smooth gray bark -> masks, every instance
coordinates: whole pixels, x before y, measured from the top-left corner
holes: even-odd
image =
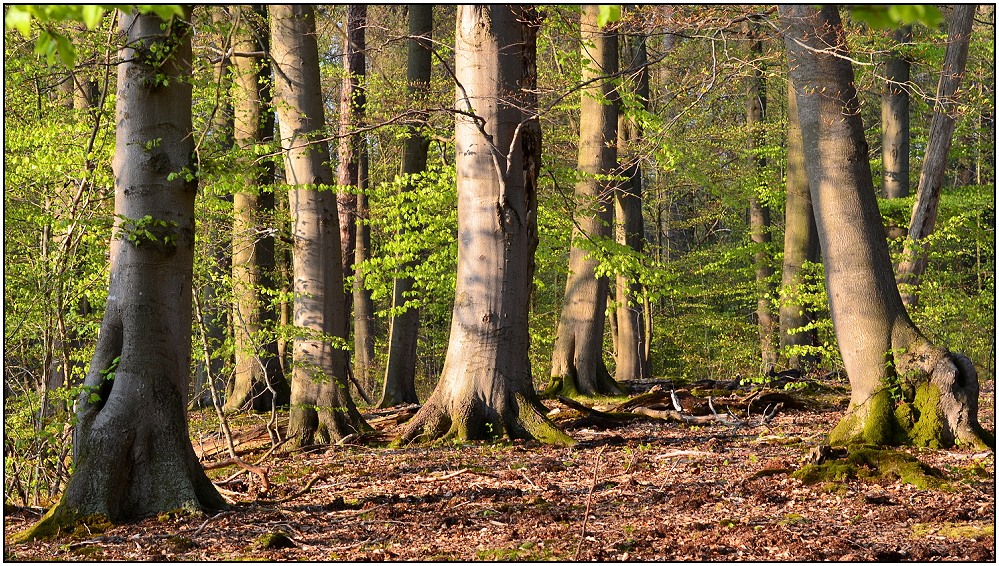
[[[276,5],[270,7],[271,53],[274,70],[274,90],[287,182],[290,186],[289,203],[293,219],[294,324],[297,334],[293,344],[293,362],[288,436],[298,445],[326,444],[368,428],[348,392],[346,347],[347,321],[336,200],[327,142],[321,140],[325,124],[323,104],[319,79],[319,65],[314,12],[311,5]]]
[[[199,463],[188,436],[186,405],[190,385],[195,194],[198,182],[183,175],[170,180],[170,173],[194,169],[191,112],[191,48],[189,27],[178,19],[165,23],[156,15],[120,14],[120,29],[127,37],[118,71],[116,148],[113,164],[115,176],[115,228],[111,242],[109,294],[98,342],[78,403],[74,445],[74,472],[60,501],[24,538],[43,536],[89,515],[102,515],[116,523],[180,509],[216,510],[226,506]],[[170,46],[169,54],[162,61],[152,57],[153,50]]]
[[[420,322],[420,314],[418,308],[408,308],[403,312],[392,316],[390,320],[387,358],[383,391],[378,406],[382,408],[402,404],[419,402],[415,388],[418,333]],[[421,97],[427,92],[431,76],[431,50],[433,10],[430,4],[412,4],[409,8],[409,33],[407,59],[407,92],[416,105],[425,104]],[[426,118],[424,114],[411,125],[403,148],[402,175],[409,175],[425,171],[430,140],[420,132],[419,127]],[[394,309],[404,307],[415,282],[410,276],[394,279],[393,286],[392,305]],[[401,190],[412,190],[408,185]]]
[[[956,442],[982,447],[989,442],[977,421],[978,381],[974,366],[967,358],[933,345],[910,320],[894,282],[891,261],[875,194],[852,66],[848,58],[843,26],[836,7],[779,6],[790,71],[795,90],[809,182],[825,267],[827,291],[834,329],[851,386],[851,398],[847,413],[830,435],[831,443],[846,444],[858,441],[878,445],[910,442],[928,446],[950,446]],[[903,391],[903,402],[897,406],[890,393],[893,383]]]
[[[909,195],[909,165],[910,125],[908,88],[910,77],[910,61],[896,51],[891,53],[885,62],[885,80],[881,100],[881,111],[883,179],[882,194],[887,198],[901,198]],[[896,29],[893,35],[894,41],[900,45],[911,41],[912,28],[910,24]]]
[[[612,236],[611,227],[613,208],[614,182],[600,177],[614,174],[616,167],[617,112],[613,80],[601,76],[614,75],[618,71],[617,32],[598,28],[598,5],[583,6],[581,17],[581,56],[583,60],[581,79],[586,86],[581,89],[580,128],[577,168],[582,177],[575,185],[576,206],[565,295],[556,333],[550,382],[546,393],[560,392],[570,395],[618,394],[622,390],[609,374],[603,359],[605,313],[609,283],[607,277],[597,277],[595,271],[599,261],[578,244],[587,238],[598,243]]]
[[[569,443],[573,442],[549,421],[533,386],[529,358],[528,306],[534,271],[534,254],[538,243],[537,220],[537,177],[540,164],[541,132],[536,113],[536,35],[539,22],[534,9],[496,5],[458,6],[455,49],[456,109],[455,127],[459,241],[455,297],[448,349],[439,383],[430,397],[405,428],[398,442],[442,439],[534,438],[547,442]]]

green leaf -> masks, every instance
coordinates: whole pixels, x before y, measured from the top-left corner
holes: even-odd
[[[71,69],[74,67],[76,56],[76,49],[66,36],[53,32],[49,32],[55,42],[57,50],[61,59],[66,66]]]
[[[853,5],[848,8],[854,20],[864,23],[875,29],[886,29],[914,23],[920,23],[928,27],[934,27],[943,22],[943,16],[937,7],[929,5]]]
[[[82,11],[82,17],[83,21],[88,28],[89,29],[95,29],[100,23],[105,12],[104,7],[97,5],[84,5]]]
[[[599,5],[598,10],[599,10],[598,17],[598,27],[601,28],[605,27],[608,23],[612,23],[621,19],[621,5]]]
[[[153,13],[155,14],[165,21],[169,21],[174,16],[181,18],[185,15],[181,5],[171,5],[165,4],[163,5],[139,5],[137,6],[140,12],[145,13]]]
[[[5,25],[6,29],[16,28],[25,38],[30,38],[30,25],[32,17],[26,6],[18,5],[12,5],[8,7],[7,13],[5,16]]]

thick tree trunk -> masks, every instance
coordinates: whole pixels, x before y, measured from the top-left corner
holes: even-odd
[[[288,435],[297,445],[324,444],[368,428],[348,392],[346,343],[347,327],[336,201],[327,142],[313,140],[321,136],[325,121],[319,78],[319,67],[314,14],[311,5],[276,5],[270,7],[271,25],[271,54],[274,66],[274,86],[282,149],[285,153],[285,176],[290,188],[289,201],[293,219],[294,324],[297,333],[293,346],[293,364]]]
[[[647,355],[643,297],[644,288],[640,281],[618,274],[614,290],[616,307],[612,319],[616,323],[615,360],[615,380],[620,381],[649,378],[650,374],[649,361]],[[615,190],[616,241],[629,247],[638,254],[642,254],[644,239],[644,225],[642,211],[642,173],[636,148],[641,132],[638,121],[623,112],[618,117],[618,157],[622,167],[625,180],[619,183]],[[645,35],[629,35],[626,48],[629,58],[630,84],[637,110],[646,109],[649,94],[646,41]]]
[[[929,446],[949,446],[957,443],[983,446],[988,443],[977,419],[978,381],[973,365],[965,357],[932,345],[910,321],[894,281],[889,253],[876,200],[851,62],[846,58],[845,33],[836,7],[817,8],[807,6],[779,6],[786,42],[791,76],[795,89],[809,181],[826,272],[826,282],[834,328],[851,386],[851,401],[846,415],[830,435],[830,441],[839,445],[859,441],[876,445],[910,443]],[[891,393],[894,384],[903,392],[898,404]]]
[[[545,393],[560,392],[567,395],[619,394],[622,390],[610,375],[603,361],[603,346],[608,279],[594,274],[599,260],[588,257],[590,253],[579,245],[582,240],[590,239],[598,243],[610,237],[613,206],[614,183],[600,177],[613,174],[616,167],[617,110],[613,80],[598,78],[618,71],[616,32],[598,29],[598,5],[586,5],[581,10],[581,55],[583,62],[581,79],[584,84],[592,80],[582,91],[580,106],[580,131],[577,168],[582,177],[575,186],[576,208],[565,296],[556,334],[550,384]]]
[[[760,202],[756,186],[754,186],[749,201],[750,237],[756,250],[754,256],[757,303],[756,311],[760,343],[762,372],[767,373],[776,365],[777,353],[774,343],[774,334],[777,329],[770,303],[772,288],[770,280],[773,274],[768,249],[771,239],[770,228],[771,222],[769,208]],[[753,73],[747,84],[746,111],[746,121],[749,134],[749,148],[755,164],[757,185],[763,182],[762,175],[767,162],[760,152],[764,142],[764,121],[766,109],[766,86],[762,69],[754,68]],[[762,41],[756,40],[751,45],[751,58],[762,61]]]
[[[910,128],[908,84],[910,77],[910,61],[896,52],[892,52],[885,63],[885,83],[881,98],[883,183],[882,194],[887,198],[901,198],[909,195],[909,154]],[[900,45],[911,41],[911,24],[895,29],[894,41]],[[899,237],[892,233],[891,237]]]
[[[389,344],[383,390],[378,406],[383,408],[406,403],[419,403],[415,388],[416,358],[420,314],[418,308],[408,308],[403,312],[391,316],[389,330]],[[410,4],[409,9],[409,33],[407,61],[407,90],[414,104],[423,104],[421,97],[427,90],[431,76],[432,6],[428,4]],[[403,149],[402,174],[407,175],[422,172],[426,168],[429,140],[419,132],[420,123],[426,119],[424,115],[410,127]],[[414,280],[409,277],[394,279],[392,305],[395,310],[404,307],[408,299],[407,294],[413,290]],[[408,184],[402,190],[412,190]]]
[[[257,162],[255,148],[272,142],[275,118],[269,108],[271,75],[269,65],[262,58],[241,56],[235,58],[234,97],[235,122],[234,131],[235,143],[243,152],[245,190],[233,194],[234,217],[232,261],[233,292],[235,297],[233,326],[236,365],[233,388],[223,408],[228,411],[245,410],[266,411],[277,405],[286,405],[289,400],[290,390],[280,362],[277,341],[273,333],[277,315],[269,305],[270,298],[277,289],[275,267],[275,240],[267,226],[273,219],[275,204],[273,163],[269,160]],[[247,53],[267,51],[267,37],[266,6],[241,6],[243,24],[234,35],[234,51]]]
[[[933,231],[937,217],[940,196],[947,164],[947,159],[956,125],[957,102],[955,97],[966,69],[971,32],[976,5],[954,5],[949,25],[947,45],[942,72],[938,85],[935,104],[926,149],[902,260],[898,266],[896,278],[904,305],[915,305],[917,301],[917,291],[927,263],[927,246],[924,241]]]
[[[116,224],[110,250],[111,272],[106,310],[96,350],[79,399],[74,448],[74,471],[63,497],[41,522],[21,536],[28,539],[52,535],[78,520],[100,514],[115,523],[179,509],[218,510],[226,505],[202,469],[189,440],[186,409],[190,375],[194,230],[194,203],[197,184],[183,175],[168,181],[169,174],[194,167],[191,115],[191,48],[189,27],[177,18],[166,26],[158,16],[122,14],[120,28],[128,39],[118,70],[116,153],[114,159]],[[164,59],[150,57],[166,52]]]
[[[533,389],[529,356],[528,307],[534,269],[534,253],[538,244],[536,185],[540,163],[541,131],[536,115],[536,35],[539,22],[533,9],[495,5],[458,6],[454,73],[457,81],[455,138],[459,221],[457,279],[449,344],[441,376],[435,391],[406,427],[398,442],[447,438],[459,439],[528,438],[567,444],[573,441],[545,417],[546,411]]]
[[[814,321],[811,304],[806,302],[804,295],[809,281],[803,269],[805,262],[819,262],[819,244],[803,151],[794,85],[788,84],[788,123],[784,253],[779,318],[780,328],[779,333],[781,350],[787,352],[789,367],[803,369],[817,362],[817,357],[809,353],[795,352],[794,347],[818,346],[818,339],[816,329],[800,330]]]

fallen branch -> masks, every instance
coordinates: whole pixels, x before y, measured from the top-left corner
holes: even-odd
[[[235,465],[258,476],[261,480],[261,484],[260,494],[268,492],[270,488],[270,484],[267,473],[267,469],[247,463],[238,456],[217,462],[209,462],[202,465],[205,470],[217,469]]]
[[[593,474],[587,496],[583,521],[580,534],[580,538],[576,548],[573,561],[578,562],[582,544],[585,539],[588,520],[590,512],[593,492],[597,483],[597,476],[599,469],[600,459],[605,447],[601,447],[595,458]]]
[[[285,503],[294,499],[308,492],[319,479],[328,475],[329,474],[321,473],[313,477],[303,488],[288,496],[275,501],[275,503]]]

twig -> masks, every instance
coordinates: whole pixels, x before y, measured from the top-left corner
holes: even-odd
[[[193,538],[199,536],[210,522],[220,517],[230,515],[234,513],[233,511],[224,511],[206,519],[190,536]]]
[[[284,498],[275,501],[275,503],[284,503],[296,498],[308,492],[313,486],[321,477],[324,477],[328,474],[322,474],[322,473],[315,476],[302,488],[296,492]]]
[[[578,562],[582,544],[585,538],[589,515],[591,507],[592,495],[596,485],[597,476],[599,469],[600,458],[606,446],[602,446],[595,457],[594,468],[590,486],[587,496],[582,526],[579,541],[576,548],[573,561]]]

